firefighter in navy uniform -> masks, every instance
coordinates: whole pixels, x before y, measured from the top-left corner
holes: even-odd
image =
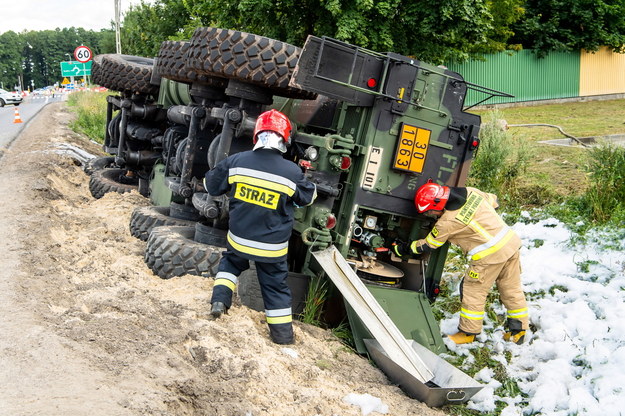
[[[254,150],[233,154],[222,161],[213,169],[206,173],[204,185],[209,194],[215,196],[227,193],[229,197],[229,229],[227,237],[227,247],[220,262],[211,300],[211,315],[217,319],[230,308],[233,294],[241,272],[248,269],[250,260],[255,262],[265,308],[266,317],[272,341],[279,344],[292,344],[294,340],[292,324],[292,297],[286,282],[288,272],[287,263],[287,251],[293,225],[294,207],[311,205],[316,196],[316,186],[304,178],[303,172],[296,164],[283,158],[283,154],[290,143],[292,126],[288,118],[279,111],[271,110],[261,114],[257,120],[253,135]]]
[[[470,343],[481,333],[487,296],[492,286],[496,284],[500,294],[500,298],[507,310],[505,340],[521,344],[529,324],[527,303],[521,285],[520,275],[521,271],[519,250],[521,246],[521,240],[515,232],[509,228],[495,210],[498,206],[496,195],[483,192],[475,188],[467,187],[448,187],[429,182],[419,188],[415,196],[415,203],[418,212],[437,220],[431,232],[423,239],[406,243],[398,242],[391,247],[398,256],[417,255],[429,252],[440,247],[447,241],[460,247],[470,258],[470,264],[460,286],[461,306],[459,332],[448,337],[458,344]]]

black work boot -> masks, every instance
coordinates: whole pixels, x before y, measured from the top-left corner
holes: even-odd
[[[518,345],[523,344],[526,332],[522,327],[521,321],[512,318],[508,318],[507,323],[507,329],[503,337],[505,341],[513,342]]]
[[[216,319],[218,318],[228,310],[223,302],[213,302],[211,308],[211,315]]]
[[[269,324],[270,336],[272,341],[277,344],[294,344],[294,336],[292,324],[290,321],[289,323],[277,324]]]

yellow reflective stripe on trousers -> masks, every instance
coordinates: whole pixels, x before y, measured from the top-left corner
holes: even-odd
[[[221,271],[216,274],[214,286],[223,285],[231,289],[234,293],[238,279],[238,277],[231,273]]]
[[[283,308],[285,309],[269,310],[265,310],[266,318],[268,324],[279,324],[292,322],[292,312],[291,308]]]
[[[507,317],[510,318],[518,318],[527,317],[528,315],[528,308],[520,308],[522,309],[513,310],[509,310],[507,313]]]
[[[467,253],[472,260],[478,260],[487,256],[494,253],[500,249],[511,239],[514,234],[513,230],[506,226],[494,237],[489,241],[485,243],[474,248]]]
[[[215,280],[214,286],[217,286],[222,285],[227,287],[234,292],[236,287],[236,286],[234,283],[227,279],[219,279],[219,278]]]
[[[264,243],[246,239],[236,236],[229,231],[227,237],[229,244],[236,250],[240,252],[260,257],[264,257],[277,258],[286,255],[288,251],[288,241],[283,243],[276,244]]]
[[[461,308],[460,316],[471,320],[482,320],[484,316],[484,311],[474,311],[468,310],[464,308]]]
[[[270,324],[279,324],[292,322],[292,317],[290,314],[289,316],[275,317],[266,317],[267,323]]]

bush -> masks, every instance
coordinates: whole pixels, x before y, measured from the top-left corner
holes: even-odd
[[[104,143],[105,136],[106,116],[106,94],[95,92],[82,91],[70,94],[68,98],[68,106],[76,112],[78,116],[76,120],[69,125],[75,132],[87,135],[91,139],[101,144]]]
[[[589,156],[589,161],[586,167],[590,183],[586,192],[581,198],[581,202],[578,206],[582,209],[581,215],[597,223],[603,224],[617,218],[622,218],[625,210],[625,149],[611,144],[604,144],[591,150]]]
[[[467,180],[467,184],[487,192],[495,193],[499,198],[501,204],[508,205],[508,209],[520,205],[520,197],[517,182],[521,175],[525,174],[531,154],[529,145],[524,141],[515,138],[507,132],[500,112],[496,110],[486,114],[485,121],[481,127],[479,148],[475,157]]]

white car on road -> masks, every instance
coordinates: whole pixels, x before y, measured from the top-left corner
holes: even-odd
[[[21,103],[23,99],[21,95],[17,93],[13,92],[9,92],[3,89],[0,89],[0,107],[4,107],[7,104],[13,104],[17,106]]]

